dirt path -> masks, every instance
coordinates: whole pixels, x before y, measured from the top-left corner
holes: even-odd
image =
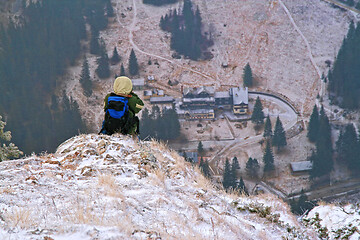
[[[133,46],[134,50],[146,55],[149,56],[156,58],[160,60],[166,61],[179,67],[185,70],[187,70],[199,75],[203,77],[211,80],[213,81],[215,80],[211,77],[201,72],[185,67],[178,63],[174,61],[158,55],[147,52],[139,48],[135,42],[134,43],[133,32],[137,22],[137,11],[136,0],[133,0],[133,19],[131,24],[129,28],[129,32],[128,36],[130,44]],[[117,21],[121,24],[119,15],[119,11],[117,9],[116,13],[117,17]]]
[[[282,0],[279,0],[279,2],[289,19],[295,29],[299,34],[303,40],[305,44],[308,51],[308,55],[313,66],[318,76],[318,81],[314,81],[313,85],[311,86],[310,90],[314,90],[319,83],[320,80],[320,89],[319,94],[320,96],[324,96],[325,92],[325,84],[321,79],[322,74],[321,71],[315,62],[310,44],[309,43],[309,42],[295,22],[290,12]],[[305,110],[304,109],[305,107],[310,105],[311,99],[314,99],[312,93],[311,95],[307,95],[306,99],[302,107],[301,111],[301,115],[303,115]]]

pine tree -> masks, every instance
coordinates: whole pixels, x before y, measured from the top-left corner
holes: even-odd
[[[272,132],[272,128],[271,121],[269,115],[268,115],[265,122],[264,132],[263,137],[265,137],[267,139],[271,139],[273,134]]]
[[[320,124],[319,119],[319,115],[318,110],[316,105],[315,104],[309,121],[307,137],[308,137],[309,141],[314,142],[316,141],[318,135],[319,125]]]
[[[273,146],[276,146],[279,151],[282,147],[283,147],[287,145],[286,136],[282,123],[279,117],[280,116],[278,116],[276,121],[273,138],[272,140]]]
[[[198,144],[197,148],[197,152],[198,152],[200,156],[203,156],[204,152],[204,150],[202,142],[200,141]]]
[[[114,47],[113,54],[111,58],[111,63],[114,64],[115,64],[121,61],[121,59],[119,55],[116,47]]]
[[[338,158],[341,162],[346,163],[351,170],[355,170],[359,169],[358,161],[359,157],[358,152],[358,140],[356,132],[353,124],[348,124],[345,128],[344,132],[341,131],[341,133],[337,142],[337,152]]]
[[[153,136],[153,121],[150,116],[149,111],[146,107],[142,112],[140,124],[140,138],[143,140],[150,138]]]
[[[97,60],[98,68],[97,66],[96,72],[100,79],[101,78],[106,78],[110,77],[110,72],[109,59],[106,50],[105,42],[103,41],[101,41],[100,52],[100,56]]]
[[[248,191],[246,187],[242,177],[240,177],[240,179],[237,189],[238,187],[239,192],[242,194],[249,195]]]
[[[206,178],[210,178],[211,177],[210,173],[210,169],[207,161],[205,160],[204,162],[203,157],[201,157],[199,166],[201,171]]]
[[[320,112],[320,125],[317,139],[316,144],[316,152],[310,157],[313,163],[313,167],[310,173],[311,178],[319,177],[324,175],[329,174],[333,167],[332,152],[333,154],[331,135],[331,128],[328,117],[325,113],[323,106],[322,105]]]
[[[99,55],[101,51],[100,49],[99,38],[99,33],[97,29],[91,28],[91,32],[90,45],[90,53],[92,54]]]
[[[290,201],[291,207],[291,211],[296,214],[298,215],[302,215],[313,208],[316,205],[307,200],[309,199],[308,198],[303,189],[301,192],[301,194],[297,202],[293,199]]]
[[[225,190],[229,189],[233,184],[232,183],[231,169],[230,164],[228,159],[227,158],[224,166],[223,179],[223,186]]]
[[[138,74],[139,70],[139,68],[136,56],[134,50],[132,49],[130,54],[129,63],[129,74],[133,76]]]
[[[121,76],[126,76],[125,69],[123,65],[124,64],[121,64],[120,75]]]
[[[205,177],[209,178],[211,177],[209,164],[208,161],[205,160],[203,166],[203,170]]]
[[[92,82],[90,78],[89,66],[86,57],[85,57],[83,61],[82,69],[80,77],[80,84],[82,85],[83,91],[85,96],[90,97],[92,94]]]
[[[275,170],[274,163],[274,157],[271,148],[270,142],[268,141],[267,140],[265,151],[263,157],[263,161],[265,165],[264,166],[264,172],[267,173],[272,171]]]
[[[251,87],[253,84],[253,77],[251,68],[249,63],[248,62],[244,68],[243,73],[243,79],[244,87]]]
[[[203,174],[203,168],[204,162],[203,157],[200,158],[199,167],[200,169]]]
[[[20,151],[17,146],[16,147],[13,143],[9,143],[8,147],[4,144],[3,143],[1,147],[0,145],[0,162],[3,161],[8,160],[11,158],[17,158],[24,153]],[[4,129],[6,124],[7,123],[2,121],[2,116],[0,116],[0,140],[5,141],[11,141],[11,132],[9,131],[4,132]]]
[[[247,162],[246,165],[246,172],[248,176],[256,179],[257,177],[258,179],[258,172],[260,167],[258,162],[257,159],[254,158],[254,159],[250,157]]]
[[[179,137],[181,128],[178,115],[174,109],[167,109],[166,111],[169,117],[164,126],[165,126],[165,128],[169,130],[169,134],[168,139],[164,139],[164,140],[168,140],[177,139],[175,138]]]
[[[253,112],[251,117],[251,121],[257,125],[262,125],[264,122],[264,116],[262,104],[259,97],[257,97],[254,107]]]
[[[234,189],[238,188],[237,187],[237,171],[240,167],[238,161],[236,157],[235,156],[232,160],[231,169],[231,187]]]

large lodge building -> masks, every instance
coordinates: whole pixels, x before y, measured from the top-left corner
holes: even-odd
[[[203,86],[196,88],[185,88],[183,91],[183,95],[181,101],[177,103],[175,108],[179,116],[179,117],[187,119],[214,119],[215,115],[214,110],[217,109],[231,110],[236,115],[247,114],[248,108],[248,88],[241,88],[237,87],[231,88],[227,91],[221,92],[215,92],[215,89],[213,87]]]

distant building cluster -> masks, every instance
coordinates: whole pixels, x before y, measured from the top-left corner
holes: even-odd
[[[215,119],[215,110],[217,109],[232,110],[234,114],[238,115],[241,114],[247,114],[248,108],[248,88],[231,88],[227,91],[221,92],[215,92],[214,87],[202,86],[203,87],[191,88],[184,88],[183,93],[182,100],[176,104],[175,108],[179,116],[186,119]]]
[[[174,97],[165,95],[163,90],[160,90],[155,88],[148,90],[144,90],[144,99],[149,100],[151,104],[169,104],[173,105],[179,117],[185,119],[191,120],[192,119],[215,119],[215,109],[232,111],[236,115],[243,115],[248,113],[248,88],[235,87],[231,88],[227,91],[216,92],[214,87],[210,86],[199,86],[201,87],[186,88],[182,88],[182,99],[174,99]],[[154,76],[148,76],[146,84],[145,83],[144,79],[137,79],[133,80],[134,89],[140,90],[148,83],[156,81]]]

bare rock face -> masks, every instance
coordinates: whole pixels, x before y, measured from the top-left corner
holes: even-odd
[[[73,137],[59,146],[54,154],[35,155],[22,159],[0,163],[0,189],[1,193],[0,210],[0,239],[27,239],[191,239],[282,239],[317,239],[316,231],[305,229],[290,212],[288,206],[275,197],[268,195],[249,197],[226,193],[215,189],[209,181],[203,177],[197,167],[186,162],[175,152],[156,142],[139,142],[125,136],[103,136],[91,134]]]

